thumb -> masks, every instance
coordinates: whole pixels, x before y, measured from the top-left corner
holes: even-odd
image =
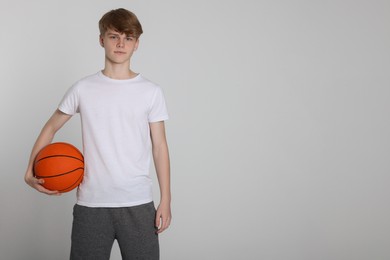
[[[161,220],[160,215],[157,211],[155,222],[155,227],[159,228],[160,226],[160,222]]]

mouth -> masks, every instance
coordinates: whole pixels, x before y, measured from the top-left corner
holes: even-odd
[[[118,51],[114,51],[115,54],[126,54],[126,52]]]

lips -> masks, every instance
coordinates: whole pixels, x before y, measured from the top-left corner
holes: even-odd
[[[126,52],[116,51],[113,52],[116,54],[126,54]]]

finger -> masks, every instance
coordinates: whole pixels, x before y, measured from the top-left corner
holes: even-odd
[[[164,226],[163,226],[159,229],[158,229],[157,233],[159,234],[163,232],[168,228]]]
[[[45,182],[45,180],[43,179],[39,179],[35,177],[31,177],[27,182],[31,187],[42,193],[44,193],[48,195],[60,195],[62,194],[58,191],[54,190],[50,190],[46,189],[43,185]]]
[[[159,234],[163,232],[166,228],[162,227],[159,229],[158,229],[157,233]]]
[[[167,220],[166,224],[167,222],[167,227],[165,228],[167,228],[170,226],[171,222],[171,217],[168,217]]]
[[[58,191],[56,191],[48,190],[42,187],[41,187],[37,189],[39,190],[38,191],[45,194],[50,195],[60,195],[62,194]]]
[[[62,194],[62,193],[58,191],[54,191],[46,190],[48,191],[43,192],[48,195],[61,196]]]
[[[45,181],[43,180],[45,179],[41,179],[35,178],[32,180],[31,186],[36,189],[40,191],[40,188],[45,188],[41,185],[43,185]]]
[[[30,178],[27,180],[26,181],[28,184],[29,185],[34,188],[36,188],[36,185],[40,184],[39,183],[39,179],[38,179],[34,177]]]
[[[161,215],[158,211],[156,214],[155,222],[155,226],[158,230],[160,228],[161,220]]]
[[[158,233],[162,233],[163,232],[169,227],[170,223],[170,218],[168,217],[163,217],[162,219],[162,223],[160,228],[158,229]]]
[[[40,184],[36,184],[35,188],[39,191],[39,192],[44,193],[48,195],[60,195],[62,194],[58,191],[56,190],[49,190],[44,187]]]
[[[164,221],[161,217],[161,221],[160,222],[161,224],[158,228],[157,232],[158,234],[162,232],[163,232],[164,228]]]

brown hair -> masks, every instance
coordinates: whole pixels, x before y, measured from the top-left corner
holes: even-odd
[[[111,29],[124,34],[136,37],[138,39],[143,32],[142,27],[136,15],[128,10],[121,8],[112,10],[103,15],[99,22],[99,30],[102,37],[108,29]]]

